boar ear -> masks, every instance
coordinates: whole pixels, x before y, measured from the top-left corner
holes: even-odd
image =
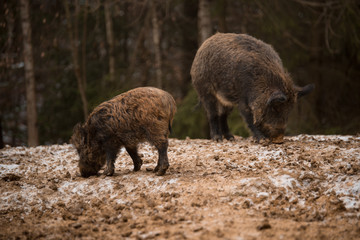
[[[75,135],[79,136],[80,140],[80,143],[83,144],[86,142],[87,134],[84,128],[81,123],[77,123],[75,126],[73,131]]]
[[[84,144],[87,142],[87,133],[83,127],[81,127],[81,143]]]
[[[267,101],[267,106],[271,105],[275,103],[284,103],[288,99],[286,95],[282,92],[280,91],[276,91],[274,92],[273,92]]]
[[[308,94],[314,90],[315,86],[314,84],[309,84],[303,87],[294,86],[295,89],[297,93],[297,98],[299,98]]]

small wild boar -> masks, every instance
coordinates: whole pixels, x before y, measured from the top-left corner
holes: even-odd
[[[275,50],[269,45],[246,34],[217,33],[205,41],[198,50],[194,59],[191,70],[192,82],[198,94],[200,101],[204,107],[209,121],[211,138],[220,142],[224,136],[228,141],[234,138],[228,129],[227,117],[236,105],[257,140],[268,138],[275,143],[283,143],[283,137],[289,113],[298,99],[312,91],[315,86],[311,84],[301,87],[295,86],[289,74],[284,68],[281,59]]]
[[[74,131],[70,141],[75,147],[80,157],[79,164],[80,173],[84,177],[88,177],[92,175],[96,175],[106,162],[106,167],[104,171],[104,175],[113,175],[114,171],[114,163],[120,148],[124,146],[133,161],[134,167],[134,171],[139,171],[142,165],[142,161],[137,152],[137,145],[142,142],[146,141],[152,144],[157,148],[159,156],[157,165],[153,171],[158,175],[164,175],[169,166],[167,153],[168,143],[168,137],[176,109],[176,104],[172,96],[168,93],[162,90],[151,87],[141,87],[129,91],[119,95],[110,100],[103,103],[96,107],[83,125],[79,123],[74,127]]]

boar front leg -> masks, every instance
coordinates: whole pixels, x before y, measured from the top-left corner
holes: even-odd
[[[208,117],[209,119],[210,131],[211,139],[212,139],[218,142],[221,141],[222,141],[222,136],[219,124],[220,122],[220,117],[217,115],[213,115]]]
[[[141,159],[138,154],[137,149],[137,147],[128,147],[130,146],[126,147],[126,149],[131,158],[132,158],[134,166],[134,171],[138,171],[140,170],[143,163]]]
[[[241,114],[244,118],[250,130],[252,131],[253,135],[257,142],[261,141],[260,140],[265,138],[265,137],[261,131],[254,125],[253,121],[253,115],[251,112],[251,110],[245,107],[239,107],[240,112]]]
[[[220,116],[218,112],[218,109],[219,103],[215,96],[211,95],[212,94],[208,94],[202,98],[202,102],[204,107],[207,114],[208,122],[209,122],[211,139],[215,140],[216,141],[222,141],[222,136],[220,126]]]
[[[231,141],[234,140],[234,137],[230,132],[227,121],[227,118],[229,114],[232,110],[232,107],[228,107],[222,106],[220,111],[220,115],[219,119],[220,123],[221,136],[222,134],[225,138],[226,139]]]
[[[112,176],[114,173],[114,165],[116,158],[117,154],[117,150],[111,149],[112,148],[107,148],[105,149],[106,157],[106,167],[103,173],[104,175],[108,176]]]

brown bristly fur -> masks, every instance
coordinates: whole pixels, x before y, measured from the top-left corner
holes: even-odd
[[[255,136],[258,140],[262,138],[269,138],[280,142],[285,130],[288,115],[298,97],[307,94],[314,88],[311,84],[301,88],[294,85],[290,76],[284,68],[280,57],[272,47],[262,41],[245,34],[217,33],[205,41],[198,50],[194,59],[191,70],[192,82],[206,111],[210,126],[211,137],[218,141],[224,137],[231,140],[233,136],[229,131],[227,123],[227,116],[236,105]]]
[[[105,175],[113,175],[114,171],[114,164],[117,154],[121,147],[125,147],[132,159],[134,164],[134,171],[140,170],[142,161],[137,152],[137,145],[142,142],[148,142],[155,146],[159,152],[158,164],[154,170],[158,175],[164,175],[169,165],[167,156],[168,138],[176,109],[176,104],[172,96],[168,93],[160,89],[149,87],[143,87],[134,89],[119,95],[110,100],[103,103],[94,109],[84,124],[77,124],[74,128],[74,132],[70,142],[74,145],[78,152],[80,157],[79,164],[80,171],[82,176],[86,177],[97,174],[101,167],[106,163]]]

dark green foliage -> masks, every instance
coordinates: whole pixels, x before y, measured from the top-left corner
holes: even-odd
[[[58,80],[55,77],[57,84],[50,84],[46,86],[44,96],[46,96],[46,101],[44,101],[42,107],[40,108],[38,120],[40,136],[40,144],[55,143],[61,143],[68,142],[73,130],[74,123],[83,121],[81,113],[82,111],[80,97],[77,90],[76,81],[73,76],[63,75],[65,76],[58,76]]]
[[[239,112],[236,108],[229,116],[228,121],[229,127],[232,134],[244,137],[249,137],[250,135],[249,129],[247,127],[245,122],[241,117]]]
[[[187,137],[194,138],[209,138],[209,133],[206,116],[204,111],[200,105],[199,106],[197,95],[195,90],[191,89],[188,94],[184,99],[178,106],[178,109],[174,119],[171,136],[178,138],[183,139]]]
[[[203,108],[198,101],[197,95],[194,89],[191,89],[188,94],[184,99],[178,106],[178,110],[175,116],[173,127],[173,132],[170,136],[182,139],[187,137],[194,138],[209,138],[209,128],[205,112]],[[249,137],[249,132],[246,126],[246,124],[242,119],[237,110],[236,109],[229,115],[228,121],[230,129],[233,134],[245,137]]]

